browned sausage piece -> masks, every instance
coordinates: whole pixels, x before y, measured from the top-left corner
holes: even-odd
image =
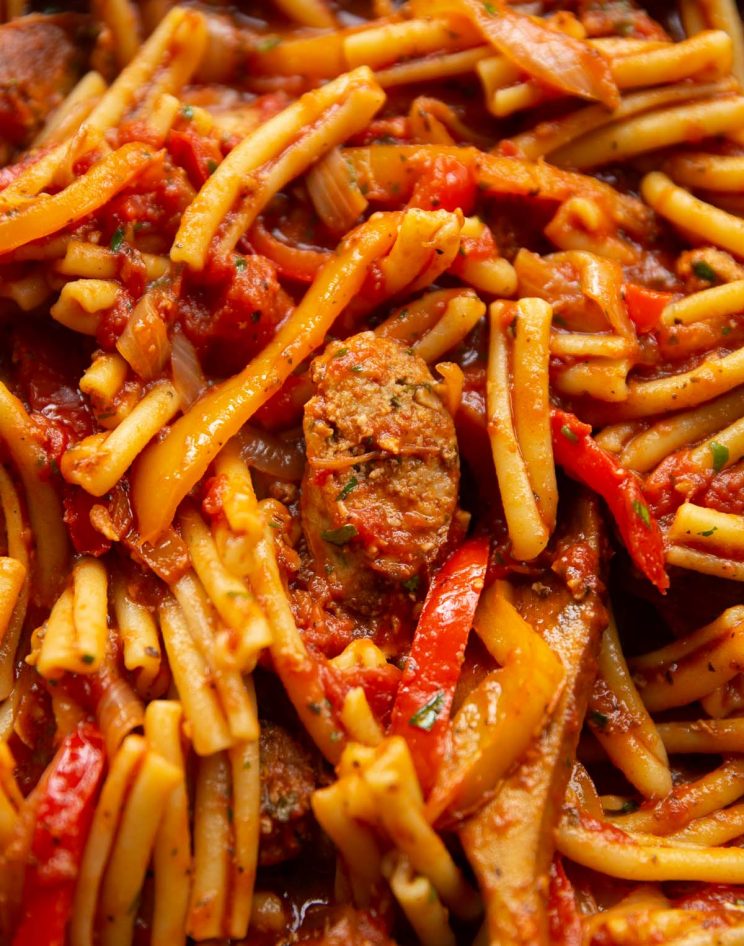
[[[52,109],[58,105],[77,80],[82,50],[76,44],[74,35],[85,18],[73,15],[65,16],[28,15],[9,22],[0,26],[0,137],[15,146],[27,145]]]
[[[307,462],[302,488],[302,523],[318,572],[327,576],[333,595],[364,611],[373,608],[383,585],[415,581],[435,560],[447,538],[458,497],[459,462],[453,421],[433,390],[434,381],[425,362],[395,341],[368,332],[331,344],[312,364],[311,373],[317,394],[306,404],[304,422]]]
[[[267,865],[279,863],[297,855],[310,832],[312,821],[310,806],[311,796],[317,785],[318,772],[309,753],[282,727],[272,722],[262,721],[259,740],[261,791],[260,828],[260,864]]]

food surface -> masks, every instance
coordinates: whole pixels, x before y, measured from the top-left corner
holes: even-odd
[[[744,941],[744,32],[734,0],[684,0],[642,8],[635,0],[259,0],[174,3],[169,0],[77,0],[60,10],[21,0],[0,0],[0,946],[736,946]]]

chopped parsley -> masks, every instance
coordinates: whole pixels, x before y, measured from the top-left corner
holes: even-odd
[[[717,531],[717,527],[713,526],[712,528],[696,533],[702,537],[709,537],[713,535]]]
[[[573,430],[572,430],[568,424],[564,424],[561,428],[560,432],[566,439],[573,443],[577,443],[579,438]]]
[[[358,485],[358,481],[356,477],[352,476],[346,483],[337,495],[337,501],[344,501],[348,496]]]
[[[410,578],[402,582],[402,587],[407,591],[411,593],[415,593],[418,589],[420,582],[420,575],[415,575]]]
[[[413,714],[409,720],[409,724],[417,728],[428,732],[432,729],[441,712],[444,707],[445,699],[445,695],[444,691],[440,690],[418,710]]]
[[[639,500],[633,500],[632,506],[635,513],[643,522],[646,527],[650,529],[651,521],[650,514],[647,506]]]
[[[725,466],[729,459],[729,449],[724,445],[714,440],[709,445],[712,458],[713,471],[718,472]]]
[[[238,270],[244,270],[247,264],[245,258],[241,256],[235,256],[234,261],[235,268]]]
[[[124,241],[124,228],[119,225],[112,236],[110,243],[110,249],[114,252],[119,252]]]
[[[587,716],[590,723],[600,730],[604,730],[607,726],[609,722],[609,717],[603,713],[593,710],[589,710]]]
[[[497,10],[495,6],[487,0],[484,3],[484,8],[488,14],[492,16],[497,14]]]
[[[357,536],[358,532],[356,528],[353,524],[346,524],[338,528],[330,530],[325,530],[321,532],[321,538],[327,542],[339,546],[345,545],[353,538]]]
[[[186,121],[190,121],[193,119],[194,113],[193,107],[190,105],[184,105],[181,110],[181,115]]]
[[[697,260],[692,263],[691,267],[694,274],[700,279],[712,283],[718,282],[718,277],[714,269],[705,260]]]
[[[269,36],[259,42],[256,47],[259,53],[263,53],[268,52],[277,47],[281,42],[281,37],[274,35],[276,36]]]

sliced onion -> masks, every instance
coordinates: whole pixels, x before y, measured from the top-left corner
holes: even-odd
[[[144,709],[143,704],[127,681],[120,676],[115,668],[106,667],[100,674],[100,696],[96,709],[97,722],[104,737],[108,758],[113,758],[125,737],[135,729],[144,725]]]
[[[335,233],[344,233],[353,227],[367,206],[368,202],[359,189],[353,169],[343,156],[340,149],[336,147],[326,154],[311,170],[306,177],[306,185],[317,214],[328,228]]]
[[[206,383],[196,351],[192,343],[180,332],[176,332],[171,339],[171,366],[173,383],[181,399],[184,409],[190,407],[203,391]]]
[[[302,477],[305,464],[305,458],[299,439],[284,439],[260,429],[245,425],[239,435],[242,455],[247,464],[264,473],[277,478],[290,481],[299,481]]]
[[[139,377],[145,380],[154,380],[160,376],[170,354],[171,349],[166,326],[160,314],[157,303],[151,294],[146,294],[137,304],[131,314],[124,330],[118,340],[116,346],[120,354],[130,365]]]

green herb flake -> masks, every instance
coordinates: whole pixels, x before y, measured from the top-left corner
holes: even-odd
[[[709,537],[713,535],[717,531],[717,527],[713,526],[712,528],[697,533],[698,536],[705,537]]]
[[[266,53],[277,47],[281,42],[281,37],[277,36],[269,36],[258,43],[256,49],[261,53]]]
[[[561,433],[563,437],[564,437],[572,443],[577,443],[579,438],[574,431],[570,428],[568,424],[564,424],[561,428]]]
[[[85,653],[81,656],[81,660],[83,664],[89,665],[93,664],[95,660],[94,655]]]
[[[110,243],[110,249],[114,252],[119,252],[124,241],[124,228],[119,225],[112,236]]]
[[[729,459],[729,449],[724,445],[714,440],[709,444],[712,460],[713,468],[715,472],[719,472],[725,466]]]
[[[627,814],[634,813],[640,807],[638,802],[631,799],[625,801],[617,812],[619,814]]]
[[[402,587],[407,591],[411,593],[415,593],[418,589],[420,582],[420,575],[415,575],[410,578],[402,582]]]
[[[210,176],[217,170],[218,164],[214,159],[208,159],[206,163],[207,170]]]
[[[692,263],[691,267],[694,274],[700,279],[712,283],[718,282],[718,277],[714,269],[705,260],[697,260]]]
[[[184,105],[181,110],[181,116],[187,121],[191,121],[194,116],[194,111],[192,105]]]
[[[632,507],[635,513],[642,521],[647,528],[651,528],[651,520],[648,508],[644,503],[639,500],[633,500]]]
[[[330,530],[325,530],[321,532],[321,538],[327,542],[339,546],[343,546],[358,534],[356,527],[352,524],[346,524],[338,528]]]
[[[358,485],[358,481],[356,477],[352,476],[343,487],[337,495],[337,501],[344,501],[348,496]]]
[[[587,716],[590,723],[600,730],[604,730],[607,726],[609,722],[609,717],[603,713],[593,710],[589,710]]]
[[[497,14],[497,10],[495,6],[487,0],[484,3],[484,8],[489,15],[493,16]]]
[[[247,264],[245,258],[241,256],[235,256],[234,263],[236,270],[245,270]]]
[[[445,705],[445,694],[443,690],[440,690],[418,710],[413,715],[409,720],[410,725],[427,732],[432,729],[440,714]]]
[[[332,357],[335,359],[341,358],[347,354],[349,350],[348,347],[342,347],[335,352]]]

